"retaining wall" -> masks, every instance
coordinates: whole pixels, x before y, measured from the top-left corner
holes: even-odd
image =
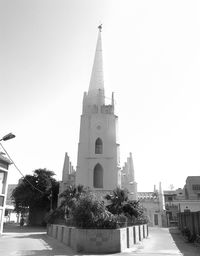
[[[129,248],[133,248],[141,241],[148,236],[148,228],[147,224],[132,226],[124,228],[116,229],[78,229],[73,227],[69,227],[62,225],[53,224],[47,226],[47,234],[52,237],[63,243],[78,252],[93,253],[110,253],[123,252]]]

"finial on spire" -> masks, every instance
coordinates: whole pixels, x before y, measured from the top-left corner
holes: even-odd
[[[93,66],[92,71],[89,88],[88,92],[91,94],[98,95],[99,95],[99,88],[102,92],[101,93],[104,91],[103,72],[103,62],[102,53],[101,34],[102,24],[98,26],[98,30],[99,29],[97,41],[95,54]]]
[[[98,28],[101,33],[102,29],[102,25],[101,23],[98,27]]]

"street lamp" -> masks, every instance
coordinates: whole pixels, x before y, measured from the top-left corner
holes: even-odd
[[[10,164],[12,163],[8,158],[4,157],[2,153],[0,153],[0,235],[2,234],[3,228],[3,222],[5,211],[6,199],[7,187],[8,169]],[[15,137],[16,136],[11,133],[10,133],[1,138],[0,141],[5,141],[11,139]],[[5,152],[7,154],[6,150],[4,148],[1,143],[0,144]]]
[[[8,134],[2,137],[2,139],[0,139],[0,141],[4,140],[3,141],[9,140],[16,137],[15,136],[15,135],[11,133]]]

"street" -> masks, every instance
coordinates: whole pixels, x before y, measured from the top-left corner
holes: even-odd
[[[21,228],[18,226],[9,226],[4,229],[4,233],[0,238],[0,256],[28,256],[30,255],[41,256],[39,255],[48,256],[82,255],[75,252],[71,249],[51,238],[46,235],[46,230],[43,228],[33,228],[25,227]],[[188,243],[184,241],[180,233],[177,229],[157,228],[150,228],[150,234],[148,239],[144,239],[142,243],[138,244],[137,248],[134,250],[130,250],[126,252],[114,254],[115,255],[126,255],[128,254],[132,256],[173,256],[177,255],[190,256],[200,256],[200,247],[193,244]]]

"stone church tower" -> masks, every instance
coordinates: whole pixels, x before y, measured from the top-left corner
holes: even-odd
[[[88,92],[85,92],[83,97],[82,112],[80,126],[79,142],[78,146],[77,169],[75,171],[70,161],[69,157],[66,152],[63,170],[63,176],[62,181],[60,184],[60,194],[64,191],[68,185],[78,185],[80,184],[88,187],[97,194],[101,195],[113,190],[117,187],[126,188],[129,190],[131,199],[137,199],[137,184],[135,181],[132,155],[131,152],[123,168],[120,167],[120,159],[119,146],[117,132],[117,128],[118,118],[115,113],[114,98],[113,92],[109,104],[106,104],[105,99],[105,95],[103,73],[102,45],[101,40],[101,26],[99,26],[99,30],[93,67]]]
[[[80,129],[78,152],[78,157],[76,175],[76,185],[81,184],[88,187],[92,190],[107,191],[112,190],[118,186],[121,186],[120,170],[119,145],[117,141],[117,121],[118,117],[115,115],[114,108],[114,94],[113,94],[109,104],[105,105],[105,94],[103,76],[103,63],[102,56],[101,33],[101,27],[100,25],[95,55],[91,77],[90,83],[88,91],[84,93]]]

